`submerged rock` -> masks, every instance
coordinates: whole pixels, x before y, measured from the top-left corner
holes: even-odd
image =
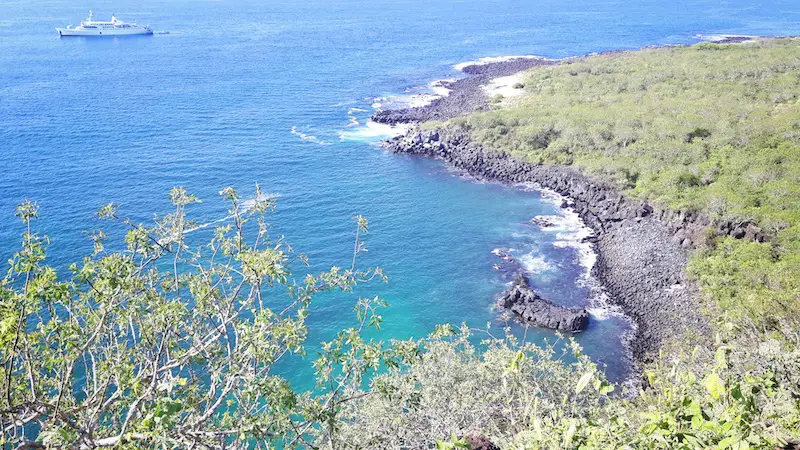
[[[501,260],[500,263],[493,264],[493,266],[505,280],[514,280],[522,268],[520,264],[510,253],[511,249],[505,250],[500,248],[496,248],[491,252]]]
[[[530,223],[534,224],[543,229],[552,227],[555,225],[551,217],[545,216],[537,216],[530,220]]]
[[[511,311],[517,315],[523,323],[529,324],[539,327],[552,329],[565,332],[578,332],[587,328],[589,320],[589,315],[587,310],[580,308],[568,308],[556,305],[550,301],[543,298],[530,287],[528,280],[524,275],[519,274],[511,287],[502,294],[498,302],[500,306]]]

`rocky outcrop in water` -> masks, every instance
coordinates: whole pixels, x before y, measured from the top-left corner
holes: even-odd
[[[703,215],[659,209],[645,202],[626,198],[611,185],[587,177],[573,167],[536,165],[516,160],[505,153],[488,149],[471,141],[466,133],[454,129],[432,130],[413,129],[406,134],[387,142],[384,147],[392,152],[437,158],[476,177],[513,184],[535,182],[570,199],[566,206],[572,207],[595,233],[591,240],[598,255],[593,274],[602,284],[611,297],[638,325],[631,344],[633,355],[639,361],[648,360],[655,355],[665,340],[673,338],[701,340],[708,339],[708,325],[701,313],[696,289],[686,276],[687,250],[702,243],[711,222]],[[747,225],[737,224],[724,227],[739,234],[747,231]],[[755,236],[759,233],[751,227],[750,234]]]
[[[530,223],[534,224],[543,229],[550,228],[554,225],[551,219],[547,217],[537,216],[530,220]],[[563,207],[567,207],[567,204],[563,204]]]
[[[498,301],[498,306],[510,311],[516,315],[522,323],[564,332],[578,332],[587,328],[589,321],[589,314],[586,309],[578,308],[568,308],[556,305],[541,296],[530,287],[528,279],[522,274],[518,274],[516,279],[510,288],[503,293]]]

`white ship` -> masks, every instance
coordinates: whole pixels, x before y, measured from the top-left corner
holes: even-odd
[[[110,21],[97,21],[93,20],[92,11],[89,11],[89,15],[87,19],[81,22],[80,26],[74,28],[70,25],[65,28],[56,28],[60,36],[109,36],[132,35],[150,35],[154,33],[149,26],[141,26],[134,23],[128,23],[120,21],[113,14]]]

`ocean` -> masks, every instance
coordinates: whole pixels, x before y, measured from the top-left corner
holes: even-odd
[[[475,182],[435,162],[385,153],[376,145],[392,131],[367,121],[375,108],[423,101],[436,91],[430,82],[461,76],[457,63],[503,55],[536,55],[554,58],[655,45],[693,43],[697,33],[779,35],[800,33],[800,4],[784,0],[756,3],[748,0],[544,1],[499,0],[303,1],[72,0],[0,1],[0,252],[3,262],[16,250],[22,230],[13,208],[26,197],[40,202],[38,230],[51,238],[49,262],[62,269],[92,251],[86,231],[109,226],[96,220],[94,212],[107,201],[121,204],[120,213],[142,222],[169,210],[168,190],[181,185],[204,201],[189,211],[196,220],[209,221],[225,216],[226,205],[219,199],[218,190],[230,185],[251,196],[257,183],[278,199],[278,209],[270,216],[273,236],[283,235],[298,251],[308,254],[311,268],[297,267],[297,276],[350,262],[355,214],[370,219],[362,265],[383,267],[390,281],[360,288],[356,295],[379,295],[389,302],[378,338],[421,338],[443,322],[499,330],[505,325],[491,307],[510,279],[495,268],[501,261],[492,251],[502,248],[522,263],[536,288],[559,304],[591,307],[591,327],[576,337],[594,359],[607,367],[608,375],[619,381],[629,373],[623,337],[633,329],[628,320],[607,304],[587,273],[594,256],[580,239],[586,232],[573,214],[559,208],[560,200],[530,187]],[[311,308],[309,354],[281,368],[297,387],[311,387],[311,365],[317,344],[354,323],[354,296],[324,296]],[[91,7],[97,20],[112,16],[153,26],[155,36],[116,38],[60,38],[53,28],[82,20]],[[557,226],[542,230],[529,221],[536,216],[553,216]],[[526,338],[538,341],[557,339],[550,331],[530,330]]]

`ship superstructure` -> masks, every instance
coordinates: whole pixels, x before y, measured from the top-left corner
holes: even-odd
[[[134,23],[127,23],[119,20],[113,14],[110,21],[99,21],[93,20],[92,11],[89,11],[89,15],[87,19],[81,22],[80,26],[74,28],[70,25],[65,28],[56,28],[60,36],[109,36],[132,35],[146,35],[153,34],[152,29],[148,26],[141,26]]]

